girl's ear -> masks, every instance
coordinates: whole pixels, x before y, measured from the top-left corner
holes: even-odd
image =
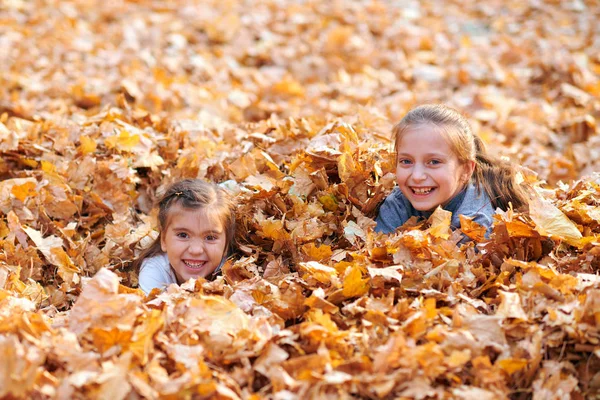
[[[160,234],[160,239],[161,249],[165,254],[166,252],[166,244],[164,239],[164,235]]]
[[[474,161],[468,160],[464,165],[464,169],[465,167],[463,178],[464,176],[465,183],[469,182],[474,172],[476,166],[476,162]]]

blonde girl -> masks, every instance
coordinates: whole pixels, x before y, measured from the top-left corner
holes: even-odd
[[[460,227],[459,215],[470,217],[476,222],[488,228],[492,225],[495,208],[507,209],[510,203],[517,210],[527,205],[525,194],[515,182],[516,169],[511,164],[489,156],[481,139],[474,135],[468,122],[458,111],[443,105],[422,105],[410,111],[393,129],[396,158],[396,176],[397,188],[386,198],[379,211],[376,221],[376,231],[387,233],[393,232],[411,217],[426,218],[439,206],[452,213],[451,225],[455,229]]]

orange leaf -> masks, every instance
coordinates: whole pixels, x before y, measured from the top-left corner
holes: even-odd
[[[330,245],[321,244],[318,248],[313,242],[308,243],[302,246],[302,251],[312,260],[317,261],[321,261],[327,259],[331,257],[333,253]]]
[[[37,195],[36,186],[37,188],[37,183],[31,181],[27,181],[21,185],[17,185],[13,186],[11,190],[11,194],[15,196],[18,200],[23,201],[29,197],[33,197]]]
[[[459,215],[460,223],[461,227],[460,230],[468,237],[476,242],[479,242],[485,240],[486,228],[483,226],[472,220],[472,218],[463,215]]]

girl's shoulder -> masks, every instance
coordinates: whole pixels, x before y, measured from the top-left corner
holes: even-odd
[[[154,288],[158,288],[162,289],[170,284],[177,283],[177,280],[170,266],[167,255],[165,253],[153,256],[146,259],[142,262],[138,279],[140,288],[147,294]]]
[[[478,188],[475,184],[471,183],[467,188],[464,199],[462,203],[460,213],[466,215],[484,214],[490,216],[496,213],[490,198],[483,188]]]
[[[144,269],[160,269],[169,270],[170,266],[167,254],[166,253],[163,253],[144,259],[141,264],[140,271]]]

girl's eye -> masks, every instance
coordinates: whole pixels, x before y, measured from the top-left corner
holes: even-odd
[[[180,232],[176,233],[176,235],[179,239],[180,238],[184,239],[188,238],[188,234],[184,232]]]
[[[442,163],[442,161],[437,159],[432,159],[431,161],[430,159],[430,164],[433,165],[437,165]]]
[[[218,240],[218,236],[216,235],[211,235],[213,234],[206,236],[206,240],[210,241],[214,241]]]
[[[400,159],[398,162],[398,164],[403,165],[410,165],[411,163],[412,162],[408,159]]]

